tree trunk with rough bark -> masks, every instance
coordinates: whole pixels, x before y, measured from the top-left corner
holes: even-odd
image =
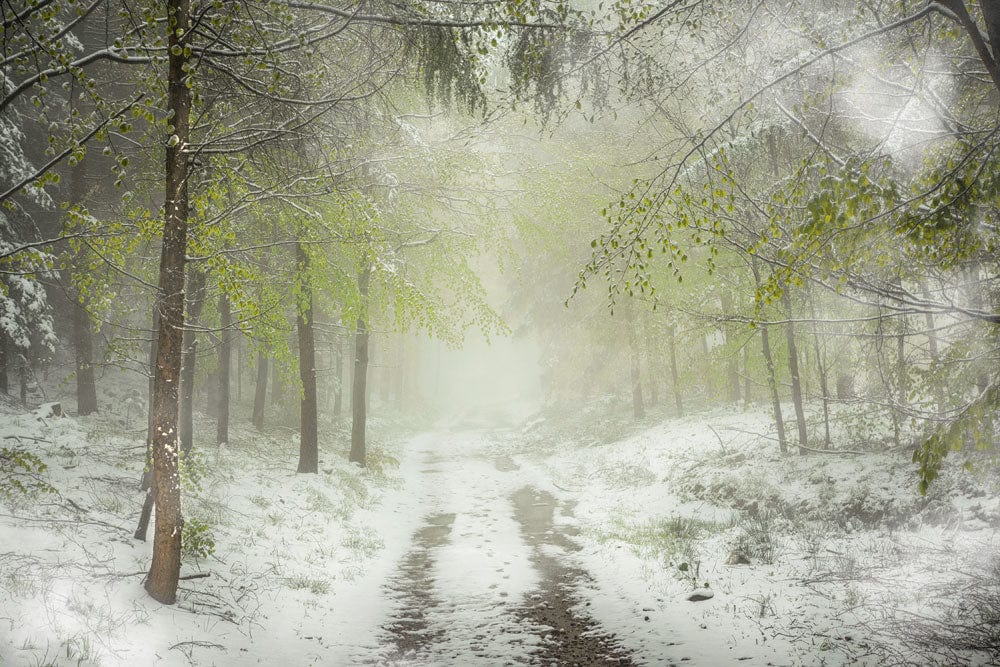
[[[6,334],[0,331],[0,390],[4,395],[9,394],[10,389],[9,384],[9,360],[7,338]]]
[[[283,383],[279,372],[278,364],[271,364],[271,405],[275,406],[280,405],[282,398]]]
[[[151,337],[148,361],[148,401],[149,407],[148,412],[145,459],[145,466],[140,485],[140,490],[145,492],[143,503],[137,528],[134,534],[135,539],[143,541],[147,539],[148,526],[151,516],[154,500],[154,494],[152,456],[153,412],[152,408],[154,396],[154,380],[156,371],[157,345],[159,326],[159,315],[155,312]]]
[[[18,368],[19,390],[20,403],[26,407],[27,403],[29,365],[28,350],[24,350],[18,354]]]
[[[651,407],[659,404],[658,387],[658,382],[660,381],[659,364],[655,362],[658,360],[654,345],[651,322],[652,318],[650,312],[645,312],[642,319],[643,339],[644,352],[646,357],[648,382],[648,393]]]
[[[193,446],[193,410],[197,348],[197,335],[191,327],[198,321],[203,306],[206,278],[205,273],[198,268],[192,267],[188,269],[188,286],[186,292],[186,325],[182,337],[181,379],[179,413],[179,435],[182,454],[189,454]]]
[[[265,406],[268,376],[269,371],[268,364],[268,358],[262,349],[258,354],[256,369],[256,378],[252,418],[252,422],[254,426],[258,431],[263,429],[265,416]]]
[[[732,326],[724,322],[721,327],[725,343],[725,351],[727,358],[727,401],[734,405],[740,402],[740,384],[738,360],[734,343],[735,333]],[[734,308],[732,296],[727,289],[723,288],[721,296],[723,318],[732,315]]]
[[[627,324],[629,332],[630,378],[632,389],[632,403],[633,415],[635,419],[643,419],[645,415],[645,410],[641,376],[641,368],[637,326],[633,309],[629,306]]]
[[[782,454],[787,454],[787,441],[781,406],[775,369],[769,338],[769,327],[764,321],[758,324],[761,335],[762,353],[765,363],[766,377],[771,399],[773,416],[777,434],[779,449]],[[751,266],[754,277],[756,290],[760,292],[761,284],[756,257],[751,260]]]
[[[190,0],[167,0],[167,107],[174,129],[166,145],[164,223],[157,302],[160,321],[154,387],[152,445],[154,500],[157,512],[154,533],[153,556],[144,588],[153,598],[165,604],[175,603],[180,569],[181,536],[183,525],[178,464],[178,407],[182,336],[184,321],[184,273],[186,253],[188,206],[188,147],[190,135],[191,90],[187,87],[185,67],[190,56]]]
[[[675,327],[672,323],[668,328],[668,341],[671,375],[671,386],[678,418],[684,415],[683,398],[680,386],[676,350],[676,331]]]
[[[86,306],[86,302],[82,303],[74,298],[71,305],[73,312],[73,338],[75,355],[76,379],[77,414],[83,416],[97,412],[98,408],[96,386],[93,361],[93,334],[89,315]]]
[[[824,421],[824,444],[827,449],[831,446],[829,405],[830,399],[828,373],[828,368],[825,355],[825,347],[822,342],[820,333],[818,329],[818,320],[814,294],[810,287],[808,294],[812,323],[812,330],[815,354],[822,398],[822,405]]]
[[[232,341],[231,328],[232,324],[231,303],[228,294],[222,293],[219,298],[218,308],[220,319],[220,336],[218,366],[218,397],[216,442],[218,446],[223,446],[228,442],[229,430],[229,410],[230,406]]]
[[[743,346],[742,354],[744,381],[743,409],[748,410],[751,403],[751,378],[749,366],[749,340]]]
[[[318,438],[314,327],[313,322],[313,303],[311,289],[308,282],[308,258],[300,242],[296,247],[296,254],[301,292],[296,316],[299,351],[299,367],[302,390],[300,405],[300,449],[297,473],[318,473]]]
[[[798,356],[793,318],[793,311],[787,285],[782,292],[782,300],[785,306],[787,319],[785,330],[789,361],[789,367],[793,404],[796,416],[797,423],[799,454],[804,454],[808,451],[802,447],[808,447],[807,428],[805,420],[802,391],[800,379]]]
[[[352,394],[352,421],[351,448],[349,458],[351,462],[359,463],[363,468],[366,464],[366,423],[368,352],[369,336],[366,323],[366,314],[362,314],[357,321],[355,337],[355,352]],[[359,274],[359,289],[363,309],[367,306],[368,287],[370,278],[370,267],[366,266]]]
[[[344,338],[338,334],[336,337],[335,360],[334,367],[335,374],[334,397],[334,405],[333,407],[334,417],[338,419],[341,417],[343,409],[343,394],[345,385],[344,368]]]

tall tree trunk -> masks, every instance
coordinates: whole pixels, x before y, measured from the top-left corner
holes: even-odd
[[[971,308],[976,311],[983,309],[983,289],[980,283],[981,279],[981,270],[979,261],[973,261],[966,271],[968,272],[967,281]],[[986,391],[989,385],[989,375],[984,371],[980,371],[976,377],[976,387],[980,396]]]
[[[82,303],[76,299],[72,299],[73,321],[73,336],[75,356],[76,377],[77,414],[81,416],[93,413],[98,410],[96,386],[93,363],[93,334],[91,328],[91,324],[86,305],[86,301]]]
[[[630,379],[632,390],[632,401],[633,415],[635,419],[643,419],[645,415],[644,401],[641,377],[641,368],[639,342],[639,333],[633,307],[629,304],[627,311],[627,324],[629,332]]]
[[[223,446],[228,442],[229,428],[229,417],[231,382],[231,366],[232,344],[231,325],[232,327],[231,304],[228,294],[222,293],[219,298],[218,309],[219,309],[221,336],[219,347],[218,368],[218,400],[216,441],[218,446]]]
[[[153,598],[165,604],[175,603],[180,569],[181,534],[183,525],[178,467],[178,394],[184,314],[184,277],[188,214],[188,156],[191,92],[187,85],[185,68],[190,55],[190,0],[166,0],[168,41],[167,107],[174,129],[166,144],[164,223],[157,302],[160,321],[158,340],[156,375],[154,380],[153,461],[156,515],[152,561],[145,588]]]
[[[355,337],[355,352],[352,395],[351,401],[353,417],[352,421],[351,448],[349,458],[351,462],[359,463],[363,468],[366,464],[366,424],[368,353],[369,337],[366,322],[367,299],[370,276],[370,266],[366,266],[359,274],[359,290],[363,310],[357,321]]]
[[[235,335],[233,344],[235,352],[236,364],[236,399],[238,404],[242,401],[243,395],[243,363],[244,358],[243,351],[243,335]]]
[[[29,357],[30,351],[26,349],[18,353],[18,369],[19,389],[20,401],[22,405],[27,405],[28,376],[29,374]]]
[[[296,253],[301,293],[296,319],[298,335],[300,380],[302,384],[302,391],[300,405],[300,450],[297,473],[318,473],[318,430],[314,327],[313,320],[313,303],[311,290],[308,280],[308,258],[300,242],[296,247]]]
[[[676,350],[676,330],[674,325],[670,324],[668,328],[668,340],[671,375],[671,386],[674,399],[677,416],[680,417],[684,415],[683,398],[679,380]]]
[[[283,384],[278,364],[274,363],[271,366],[271,405],[276,406],[282,402],[282,394]]]
[[[931,366],[931,379],[935,396],[937,415],[943,414],[945,406],[944,388],[940,377],[936,377],[936,373],[940,372],[940,360],[938,339],[934,314],[928,310],[925,314],[925,324],[927,331],[929,361]],[[921,277],[919,284],[924,300],[930,301],[930,292],[926,280]]]
[[[769,338],[769,328],[766,322],[760,322],[759,326],[761,335],[762,353],[765,363],[766,376],[772,404],[772,409],[779,445],[779,449],[782,454],[787,454],[787,441],[773,359]],[[751,261],[751,266],[754,277],[756,290],[759,294],[761,284],[756,256]]]
[[[643,312],[642,323],[643,345],[646,358],[648,382],[649,399],[652,406],[659,405],[658,386],[658,382],[660,378],[657,360],[658,358],[654,349],[651,322],[651,314],[648,312]]]
[[[408,353],[405,336],[399,335],[397,342],[397,366],[395,375],[394,390],[394,405],[397,410],[402,410],[404,403],[404,396],[408,366]]]
[[[148,401],[149,405],[147,427],[145,461],[145,466],[140,485],[140,490],[145,492],[143,503],[137,528],[134,534],[135,539],[143,541],[147,539],[148,527],[153,507],[155,488],[153,482],[152,443],[154,410],[152,409],[154,397],[154,380],[156,372],[157,346],[159,327],[159,314],[154,312],[148,362]]]
[[[343,409],[343,394],[345,385],[344,368],[344,338],[338,334],[336,336],[335,361],[334,405],[333,407],[334,417],[338,419],[341,417]]]
[[[722,322],[720,326],[725,342],[725,352],[727,359],[727,398],[728,402],[735,405],[740,401],[740,390],[738,360],[734,346],[734,333],[731,325]],[[721,295],[723,318],[731,316],[734,309],[731,293],[724,289]]]
[[[179,433],[181,452],[185,455],[189,454],[193,446],[193,409],[197,352],[197,335],[191,326],[198,322],[203,307],[206,278],[205,273],[192,265],[188,271],[188,287],[186,293],[186,325],[182,337],[182,348],[180,400],[179,409]]]
[[[395,360],[391,357],[392,345],[392,335],[387,333],[381,337],[382,342],[379,346],[379,351],[382,361],[379,376],[379,390],[380,404],[384,413],[390,401],[390,394],[393,382],[393,373],[395,366]]]
[[[900,316],[901,327],[900,333],[896,338],[896,369],[897,385],[896,408],[898,415],[897,423],[899,424],[896,434],[895,446],[898,447],[902,444],[901,439],[902,426],[904,419],[904,407],[908,402],[908,372],[905,359],[905,341],[907,329],[907,321],[905,316]]]
[[[743,406],[744,410],[748,410],[751,403],[751,378],[749,366],[749,340],[743,346],[743,351],[744,394],[743,398],[744,398]]]
[[[9,361],[7,336],[0,330],[0,390],[4,395],[9,394]]]
[[[709,372],[703,373],[705,396],[710,403],[714,401],[716,397],[715,386],[713,379],[713,373]],[[699,332],[699,341],[702,358],[702,363],[706,369],[710,363],[711,359],[707,336],[704,332]]]
[[[252,417],[252,423],[257,430],[262,430],[264,425],[264,418],[266,394],[268,375],[268,359],[263,349],[258,354],[256,372],[256,379],[253,408]]]
[[[798,435],[799,453],[804,454],[808,451],[802,448],[808,446],[807,429],[805,418],[799,370],[798,357],[793,319],[793,311],[788,286],[785,286],[781,296],[786,309],[787,323],[785,329],[789,360],[789,368],[793,403],[796,415]]]
[[[89,300],[81,295],[73,286],[73,282],[70,272],[64,272],[63,286],[73,309],[72,318],[76,373],[77,414],[81,416],[93,413],[98,410],[96,387],[93,365],[93,334],[88,310]],[[85,160],[73,169],[70,186],[70,204],[81,205],[87,196],[86,176],[91,168],[91,162]],[[80,253],[75,253],[78,259]]]
[[[831,446],[829,408],[830,396],[828,378],[828,370],[825,357],[825,351],[818,328],[818,321],[814,294],[810,286],[808,293],[812,323],[812,330],[815,354],[822,398],[822,404],[824,423],[824,444],[827,449]]]

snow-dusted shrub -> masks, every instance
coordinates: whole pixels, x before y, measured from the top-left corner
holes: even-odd
[[[609,466],[601,471],[609,487],[620,489],[647,486],[656,483],[657,479],[656,475],[645,465],[624,462],[619,464]]]
[[[391,471],[399,468],[399,460],[389,454],[387,450],[381,447],[375,446],[369,446],[366,452],[365,468],[368,473],[377,477],[386,477]]]
[[[328,593],[329,589],[329,581],[323,579],[319,579],[300,576],[285,577],[284,582],[287,587],[293,590],[307,590],[316,595],[322,595]]]
[[[737,532],[730,545],[731,552],[743,555],[752,562],[769,564],[774,562],[778,548],[774,516],[769,510],[754,512],[747,512],[742,515],[737,525]]]
[[[615,529],[601,536],[602,541],[614,540],[630,544],[638,555],[656,557],[666,565],[677,565],[681,572],[694,574],[696,565],[699,559],[698,548],[700,541],[709,534],[723,530],[723,526],[717,523],[693,518],[670,516],[639,524],[621,524]]]
[[[916,617],[907,616],[897,620],[896,631],[911,640],[928,663],[947,664],[969,664],[968,651],[976,651],[982,656],[981,660],[970,661],[974,664],[1000,664],[1000,559],[994,558],[992,564],[982,573],[964,575],[955,583],[954,590],[957,594],[940,618],[929,614]]]

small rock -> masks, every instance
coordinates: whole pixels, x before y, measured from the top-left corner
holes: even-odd
[[[685,562],[683,562],[679,564],[678,569],[683,572],[685,572],[689,570],[689,564]]]
[[[688,596],[687,599],[689,601],[702,601],[710,599],[714,597],[714,592],[710,589],[704,588],[695,591]]]
[[[40,419],[44,419],[62,416],[62,410],[61,403],[56,402],[42,404],[35,411],[35,416]]]

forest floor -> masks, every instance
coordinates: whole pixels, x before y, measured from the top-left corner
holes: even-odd
[[[346,464],[343,428],[326,423],[319,475],[295,475],[295,434],[277,429],[262,433],[234,424],[228,447],[198,443],[186,475],[185,512],[191,527],[178,605],[163,608],[140,588],[152,546],[131,538],[141,499],[142,416],[124,395],[113,410],[82,419],[6,408],[0,418],[3,445],[21,444],[49,465],[39,477],[56,491],[0,499],[0,665],[466,664],[992,664],[1000,655],[967,650],[971,641],[996,639],[1000,589],[995,562],[1000,505],[995,475],[973,476],[950,467],[925,498],[918,494],[908,451],[780,456],[769,436],[769,420],[761,411],[702,413],[677,420],[655,415],[638,425],[618,415],[617,406],[586,407],[500,428],[476,418],[453,420],[417,436],[375,421],[368,470]]]

